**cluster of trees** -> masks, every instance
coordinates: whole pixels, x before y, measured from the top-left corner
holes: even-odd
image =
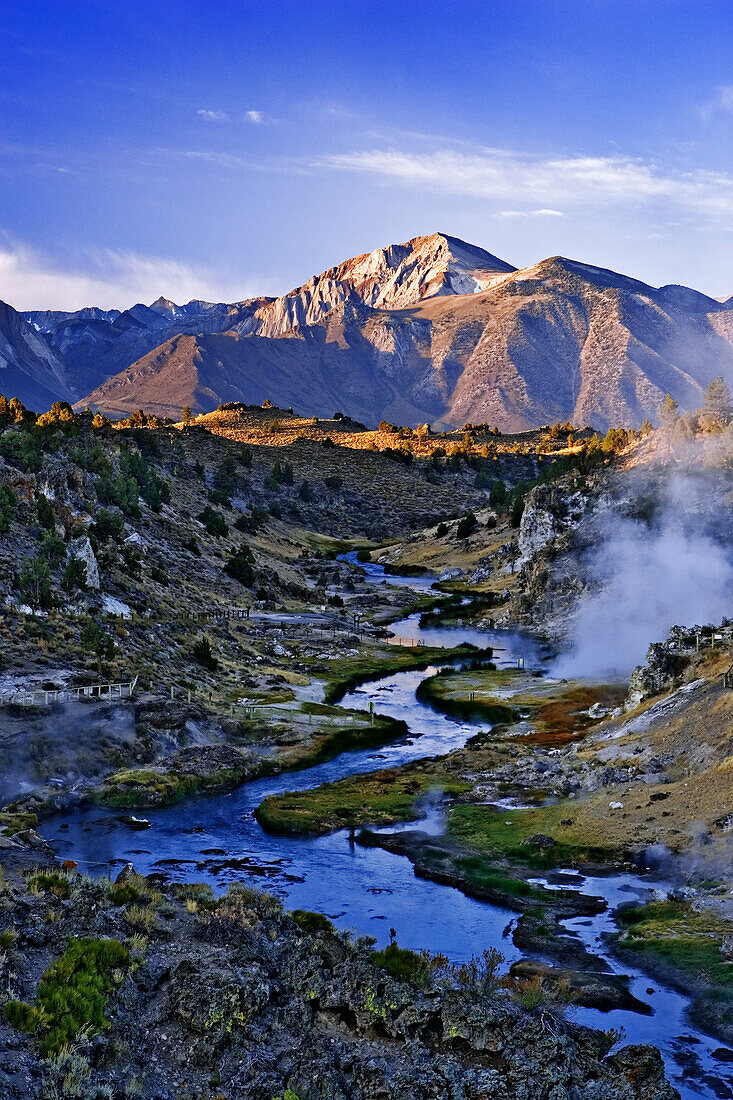
[[[62,401],[58,401],[54,403],[49,411],[38,416],[35,423],[39,427],[46,427],[53,426],[68,430],[74,426],[75,422],[75,418],[73,410],[68,402]]]
[[[701,434],[710,435],[720,434],[728,430],[733,423],[733,406],[729,386],[722,377],[718,376],[709,383],[704,392],[702,407],[692,411],[680,414],[678,404],[668,393],[660,411],[662,426],[665,431],[677,439],[692,439]]]
[[[153,511],[159,512],[164,504],[170,501],[170,490],[168,485],[157,473],[153,465],[140,453],[124,450],[120,453],[119,473],[114,480],[111,472],[107,472],[98,478],[96,488],[98,500],[103,504],[111,504],[119,507],[127,516],[136,517],[140,515],[139,501],[141,497]]]
[[[35,423],[36,417],[35,413],[27,409],[17,397],[12,397],[9,399],[4,395],[0,393],[0,428],[4,428],[11,424],[20,424]]]
[[[273,466],[269,476],[265,481],[264,486],[268,491],[275,491],[282,485],[292,486],[294,483],[294,470],[292,464],[286,461],[282,463],[276,461]]]

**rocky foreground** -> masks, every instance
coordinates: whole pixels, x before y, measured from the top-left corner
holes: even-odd
[[[10,997],[0,1018],[0,1093],[9,1100],[69,1096],[83,1098],[112,1097],[286,1100],[408,1098],[628,1100],[671,1100],[679,1094],[666,1082],[660,1055],[653,1047],[629,1045],[610,1054],[615,1036],[565,1023],[558,1005],[544,996],[537,980],[516,981],[508,988],[496,976],[491,959],[461,971],[403,952],[372,953],[369,942],[336,932],[324,917],[304,913],[286,914],[275,897],[238,886],[216,901],[207,886],[163,886],[125,871],[115,884],[60,870],[49,857],[41,869],[27,856],[5,850],[0,891],[0,982]]]

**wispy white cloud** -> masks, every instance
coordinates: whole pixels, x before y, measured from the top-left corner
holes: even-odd
[[[496,216],[502,218],[538,218],[543,217],[562,218],[566,218],[566,215],[560,211],[548,208],[540,208],[542,209],[524,210],[508,210],[498,211]]]
[[[733,176],[708,171],[680,172],[665,169],[651,162],[626,156],[535,156],[503,150],[487,150],[470,154],[446,149],[423,153],[389,149],[375,149],[327,155],[311,162],[314,167],[358,173],[394,182],[407,187],[511,203],[519,211],[525,202],[529,211],[563,208],[633,207],[653,203],[675,205],[688,213],[718,217],[733,217]]]
[[[207,109],[199,109],[197,113],[199,117],[200,117],[206,121],[219,123],[224,122],[229,120],[229,116],[226,112]]]
[[[202,108],[197,111],[198,116],[208,122],[219,123],[234,121],[257,125],[264,125],[275,121],[262,111],[257,109],[248,109],[241,118],[232,115],[228,112],[220,110],[214,110]]]
[[[173,259],[141,255],[130,251],[106,250],[90,250],[67,264],[60,263],[22,243],[0,243],[0,299],[21,310],[41,308],[71,310],[91,305],[124,309],[140,301],[150,303],[161,295],[180,303],[196,298],[217,301],[236,301],[262,293],[262,285],[251,278],[223,278],[203,267],[193,267]]]

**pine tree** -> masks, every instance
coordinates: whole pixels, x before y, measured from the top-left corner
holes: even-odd
[[[709,432],[721,432],[733,421],[733,412],[729,387],[722,377],[718,376],[709,383],[704,393],[704,398],[700,418],[703,428]]]
[[[38,608],[47,609],[53,607],[55,601],[52,587],[49,567],[46,561],[40,558],[34,558],[26,561],[21,572],[19,580],[19,589],[23,598],[29,605],[34,613]]]
[[[668,392],[660,411],[660,415],[663,427],[667,429],[673,428],[678,418],[678,404]]]

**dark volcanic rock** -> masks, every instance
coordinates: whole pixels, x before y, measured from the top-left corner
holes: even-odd
[[[71,1095],[60,1088],[73,1068],[80,1085],[76,1097],[137,1096],[144,1100],[172,1100],[179,1096],[221,1095],[231,1100],[272,1100],[290,1090],[301,1100],[376,1100],[380,1098],[462,1100],[553,1100],[561,1096],[581,1100],[672,1100],[679,1095],[665,1080],[660,1054],[652,1047],[635,1047],[606,1059],[612,1040],[604,1033],[568,1024],[547,1006],[527,1013],[505,992],[481,985],[461,986],[427,976],[418,988],[375,967],[368,945],[326,929],[311,935],[281,910],[278,899],[246,888],[236,888],[217,903],[205,887],[169,887],[161,899],[150,882],[130,874],[121,885],[72,877],[69,898],[62,902],[42,886],[34,897],[20,878],[5,883],[5,916],[17,929],[15,944],[0,957],[0,978],[5,989],[10,976],[19,995],[32,1004],[40,975],[64,952],[70,936],[126,938],[144,906],[148,912],[145,940],[128,941],[136,962],[117,972],[106,1008],[110,1029],[77,1040],[72,1053],[42,1060],[37,1038],[14,1031],[6,1017],[0,1017],[0,1093],[8,1100],[39,1100],[50,1095]],[[137,891],[137,905],[127,901]]]

